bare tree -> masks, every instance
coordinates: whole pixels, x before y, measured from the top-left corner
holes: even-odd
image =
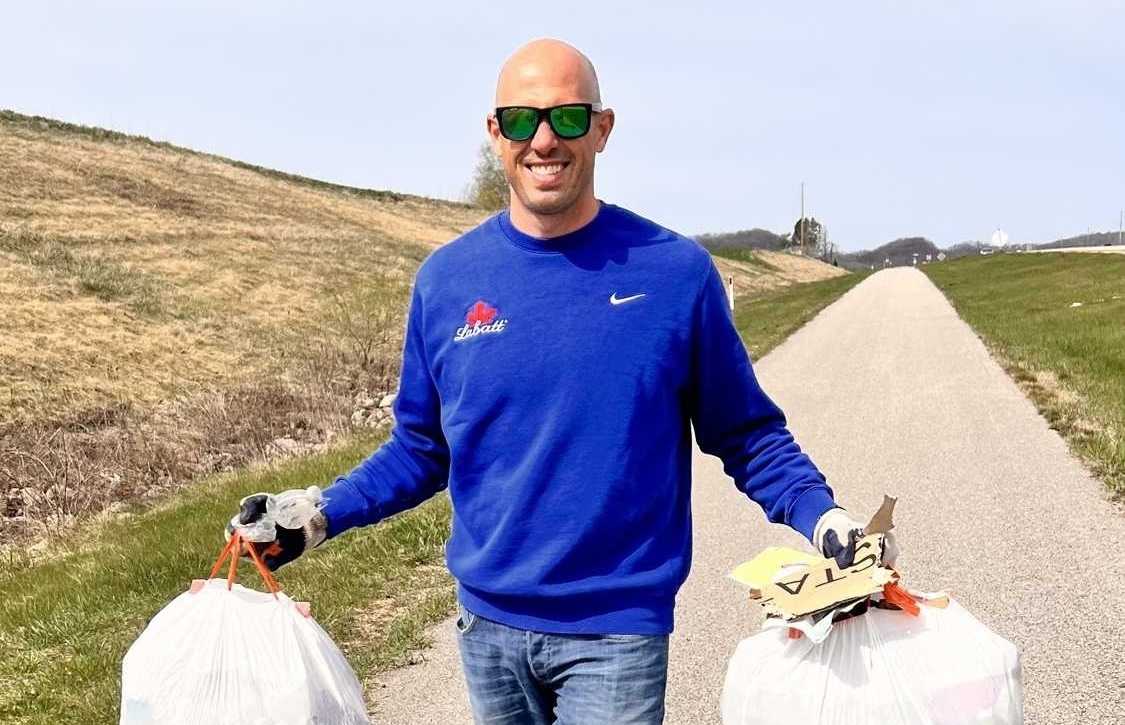
[[[467,201],[475,206],[494,211],[506,207],[509,203],[509,185],[502,164],[493,151],[489,143],[485,142],[480,146],[478,159],[473,178],[467,193]]]

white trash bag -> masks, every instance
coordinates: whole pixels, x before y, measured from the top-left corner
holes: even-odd
[[[263,565],[259,568],[273,594],[258,592],[238,585],[223,579],[198,580],[157,614],[126,653],[122,667],[121,725],[369,725],[361,686],[340,650],[308,613],[308,607],[275,590],[276,584]]]
[[[791,639],[787,628],[770,628],[743,640],[730,661],[721,698],[723,725],[854,725],[862,723],[885,725],[1018,725],[1023,722],[1019,656],[1016,647],[984,626],[956,602],[948,599],[946,607],[923,604],[917,617],[902,611],[871,607],[867,612],[835,623],[826,639],[818,645],[806,637]]]

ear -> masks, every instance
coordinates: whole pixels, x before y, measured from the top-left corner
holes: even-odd
[[[499,125],[494,113],[489,113],[486,118],[486,130],[489,137],[493,152],[497,157],[502,159],[502,145],[505,140],[500,133]]]
[[[600,113],[596,115],[594,121],[597,134],[596,151],[601,153],[606,145],[610,134],[614,126],[615,120],[615,115],[612,109],[607,108]]]

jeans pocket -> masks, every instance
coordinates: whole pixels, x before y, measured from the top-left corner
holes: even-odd
[[[476,621],[476,615],[470,612],[458,601],[457,607],[458,615],[455,624],[457,630],[459,634],[464,635],[469,633],[473,627]]]

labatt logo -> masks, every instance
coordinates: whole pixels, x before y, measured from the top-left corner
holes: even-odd
[[[508,323],[508,319],[496,319],[498,315],[498,310],[482,300],[477,300],[469,309],[466,316],[466,324],[457,330],[453,340],[460,342],[482,334],[502,332]]]

